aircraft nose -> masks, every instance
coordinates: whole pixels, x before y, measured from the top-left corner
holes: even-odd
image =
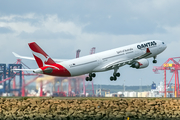
[[[167,46],[163,41],[162,43],[162,44],[164,51],[167,47]]]

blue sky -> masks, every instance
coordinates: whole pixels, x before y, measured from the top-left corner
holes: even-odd
[[[67,59],[74,58],[77,49],[81,49],[80,56],[88,55],[92,47],[96,47],[96,52],[100,52],[106,50],[152,39],[156,39],[164,41],[168,47],[165,51],[157,57],[158,62],[155,66],[160,66],[170,57],[179,57],[180,33],[180,7],[179,9],[180,1],[178,0],[135,0],[112,0],[114,1],[102,0],[97,1],[93,0],[89,1],[82,0],[70,1],[55,0],[51,1],[45,0],[34,1],[36,0],[26,1],[19,0],[13,1],[6,0],[0,2],[0,54],[1,56],[0,63],[14,63],[16,60],[12,53],[13,51],[21,55],[32,56],[32,54],[27,43],[35,41],[53,58],[63,58]],[[152,83],[152,81],[158,83],[163,80],[163,73],[157,75],[153,73],[152,69],[154,65],[152,62],[153,59],[149,59],[150,64],[148,68],[137,70],[126,66],[119,69],[121,76],[116,82],[112,82],[108,79],[114,71],[110,71],[101,73],[97,73],[97,77],[93,80],[95,84],[107,84],[122,85],[124,81],[128,85],[140,85],[140,77],[143,85],[148,85]],[[32,68],[36,68],[37,64],[32,61],[24,60],[22,61]],[[167,71],[168,81],[170,80],[171,73]]]

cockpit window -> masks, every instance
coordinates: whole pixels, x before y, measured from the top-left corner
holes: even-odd
[[[164,42],[161,43],[164,44]]]

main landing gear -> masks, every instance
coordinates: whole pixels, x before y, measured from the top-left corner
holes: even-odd
[[[89,73],[89,77],[86,77],[86,81],[92,81],[92,78],[96,77],[96,74],[94,73]]]
[[[155,60],[157,56],[152,57],[154,58],[153,62],[154,64],[157,63],[157,60]]]
[[[114,75],[110,77],[110,80],[113,81],[113,80],[116,81],[118,76],[119,77],[120,77],[120,73],[115,73],[117,74],[112,74]]]
[[[120,77],[120,73],[118,72],[117,74],[117,70],[120,68],[115,68],[114,71],[113,76],[110,77],[110,80],[113,81],[113,80],[116,81],[118,76],[119,77]]]

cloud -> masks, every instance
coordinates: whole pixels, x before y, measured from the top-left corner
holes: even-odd
[[[63,21],[60,19],[59,18],[57,15],[45,15],[47,16],[43,16],[41,20],[42,21],[38,23],[40,24],[37,26],[39,26],[43,29],[48,30],[54,32],[67,32],[74,35],[76,34],[76,35],[81,33],[81,30],[84,25],[78,25],[71,21]]]
[[[11,29],[16,33],[18,34],[24,31],[29,33],[32,32],[33,32],[38,29],[39,28],[37,28],[33,26],[28,22],[0,22],[0,27],[6,27]]]
[[[36,18],[34,13],[27,13],[29,14],[22,15],[12,14],[8,16],[1,16],[0,19],[2,21],[21,21],[29,19],[35,19]]]
[[[1,16],[0,19],[0,32],[3,33],[13,31],[18,36],[24,39],[56,39],[61,38],[66,39],[70,39],[76,36],[77,35],[81,34],[81,30],[83,26],[84,25],[77,25],[74,23],[70,21],[68,21],[64,22],[59,19],[57,15],[44,15],[46,16],[41,15],[39,16],[35,14],[31,13],[32,14],[23,15],[19,15]]]
[[[62,32],[54,32],[48,31],[38,30],[32,33],[22,32],[19,34],[19,38],[20,37],[23,39],[33,39],[31,40],[36,39],[36,40],[39,39],[44,39],[42,40],[51,39],[51,40],[58,39],[62,39],[60,38],[65,39],[71,39],[76,36],[71,35],[73,34]]]
[[[68,1],[60,1],[56,0],[52,2],[46,1],[47,2],[41,1],[36,1],[35,5],[33,1],[24,2],[20,1],[16,1],[16,4],[8,4],[11,8],[11,12],[4,6],[10,2],[3,1],[0,6],[0,10],[2,14],[12,14],[8,17],[0,18],[6,20],[11,20],[18,17],[18,20],[24,19],[24,18],[33,20],[35,16],[35,18],[42,16],[42,23],[44,18],[43,17],[47,14],[51,15],[55,14],[63,21],[72,21],[77,24],[78,23],[85,24],[89,24],[83,28],[84,32],[99,33],[103,33],[119,35],[128,34],[138,34],[142,35],[143,34],[164,33],[166,32],[163,28],[164,25],[172,26],[178,24],[180,19],[179,14],[180,10],[178,5],[180,1],[176,0],[171,1],[161,0],[150,0],[152,1],[144,0],[146,1],[139,0],[135,1],[129,0],[128,1],[116,0],[112,2],[106,1],[101,1],[103,0],[98,1],[90,2],[78,0],[75,2],[71,1],[71,5]]]
[[[95,21],[92,23],[91,23],[85,27],[84,27],[83,31],[87,32],[98,33],[105,33],[119,35],[139,35],[148,34],[161,33],[165,33],[166,31],[162,26],[158,26],[158,24],[156,23],[150,22],[149,20],[143,19],[124,19],[126,20],[121,19],[120,18],[118,22],[116,18],[110,21],[108,20],[110,19],[105,19],[101,21],[101,23]],[[147,22],[144,22],[145,21]]]
[[[14,31],[9,28],[4,27],[0,27],[0,34],[12,33]]]
[[[164,52],[157,57],[158,62],[156,66],[160,66],[164,62],[170,57],[179,56],[175,50],[179,50],[180,39],[180,18],[179,14],[180,10],[179,5],[180,1],[176,0],[171,1],[161,0],[143,0],[145,1],[139,0],[134,1],[130,0],[124,1],[125,0],[103,1],[85,1],[79,0],[70,2],[57,0],[53,1],[42,0],[38,1],[22,1],[18,0],[15,2],[2,1],[0,5],[0,54],[1,56],[0,63],[13,63],[16,59],[11,52],[13,51],[25,56],[33,56],[28,46],[28,43],[34,41],[38,43],[52,58],[75,58],[75,53],[77,49],[81,49],[80,56],[88,55],[92,47],[96,47],[96,52],[98,52],[123,46],[151,39],[158,39],[164,41],[168,47]],[[109,77],[112,75],[113,71],[98,73],[94,83],[102,83],[102,79],[104,84],[122,84],[124,79],[128,85],[139,85],[138,80],[142,77],[142,83],[147,85],[152,83],[152,81],[158,82],[164,79],[162,73],[158,76],[152,72],[153,65],[151,57],[149,67],[141,70],[132,69],[127,66],[120,68],[121,76],[116,82],[110,82]],[[36,63],[25,62],[31,67],[36,68]]]

